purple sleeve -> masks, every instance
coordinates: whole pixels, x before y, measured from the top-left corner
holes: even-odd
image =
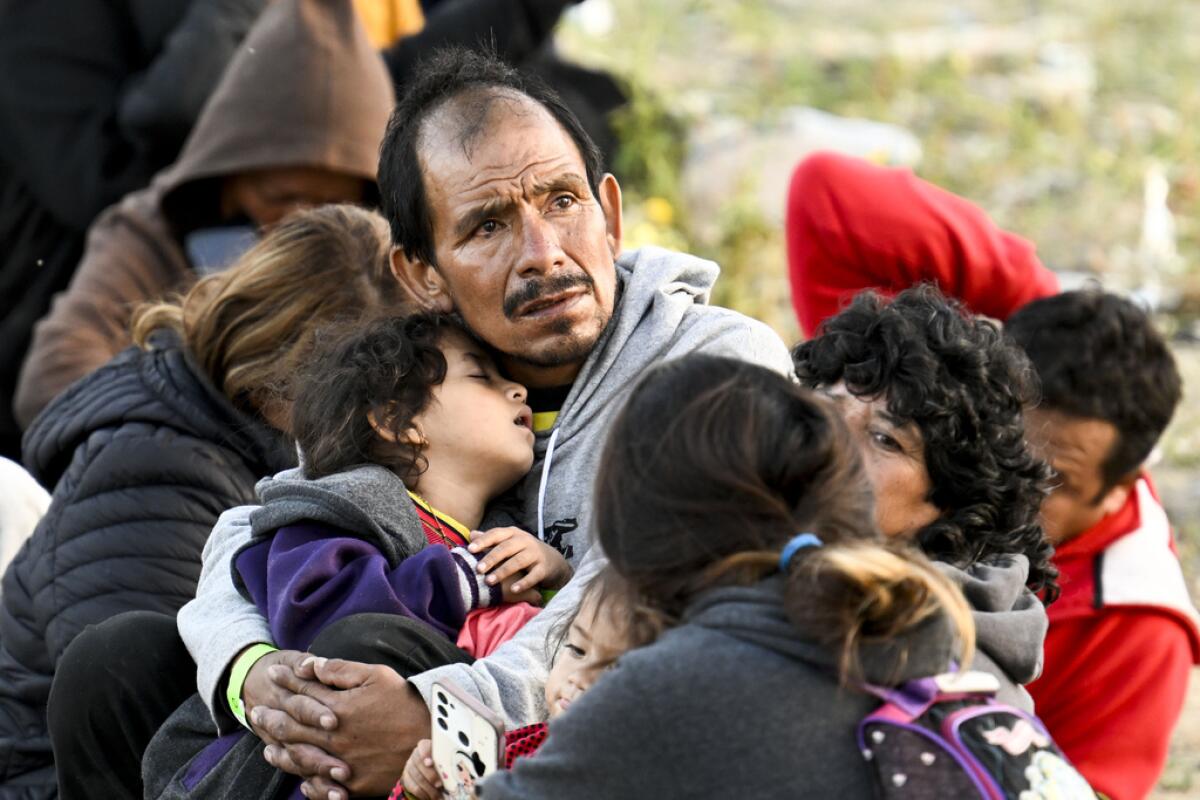
[[[236,559],[236,567],[252,600],[268,621],[277,647],[306,650],[318,633],[333,621],[358,613],[393,613],[424,622],[450,639],[455,639],[469,611],[499,602],[499,591],[486,585],[475,571],[475,558],[463,548],[450,549],[431,545],[389,571],[386,559],[368,542],[352,536],[330,534],[329,529],[303,524],[281,528],[269,539],[245,549]]]

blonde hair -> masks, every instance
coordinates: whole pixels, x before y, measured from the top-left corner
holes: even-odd
[[[376,213],[350,205],[336,204],[303,211],[287,217],[228,269],[200,280],[182,296],[141,306],[132,319],[132,338],[137,345],[149,350],[151,333],[162,328],[174,331],[216,387],[234,402],[261,411],[292,400],[292,379],[309,351],[317,327],[397,306],[403,296],[389,269],[390,235],[386,221]]]
[[[796,553],[788,570],[784,609],[788,617],[801,632],[836,649],[840,653],[839,664],[842,681],[863,677],[859,655],[863,646],[899,642],[902,636],[931,620],[942,618],[957,635],[959,664],[969,664],[974,656],[975,630],[971,609],[957,586],[939,572],[925,556],[909,544],[891,540],[847,539]],[[715,564],[706,577],[713,582],[738,571],[762,577],[779,568],[779,551],[740,552]],[[900,647],[898,671],[908,654]]]

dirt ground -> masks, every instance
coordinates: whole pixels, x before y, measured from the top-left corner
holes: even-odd
[[[1187,703],[1173,738],[1168,766],[1160,780],[1158,788],[1151,796],[1151,800],[1178,800],[1200,798],[1200,667],[1193,670]]]
[[[1163,460],[1154,470],[1155,478],[1175,528],[1181,556],[1193,599],[1200,602],[1200,483],[1197,479],[1200,475],[1200,345],[1193,343],[1177,343],[1174,350],[1184,378],[1184,400],[1163,442]],[[1156,791],[1151,797],[1155,800],[1200,799],[1200,667],[1193,671],[1186,705],[1173,738],[1169,762]]]

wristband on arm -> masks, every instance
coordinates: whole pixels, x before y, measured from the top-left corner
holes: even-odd
[[[275,652],[279,649],[270,644],[260,643],[248,648],[236,659],[231,669],[226,695],[230,711],[240,724],[248,729],[252,730],[246,718],[244,703],[241,696],[245,680],[250,670],[258,660],[269,653]]]

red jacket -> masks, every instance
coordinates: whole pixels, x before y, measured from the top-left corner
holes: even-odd
[[[822,152],[802,161],[792,175],[787,208],[786,232],[793,303],[803,332],[812,337],[819,323],[838,312],[859,291],[872,287],[891,295],[920,282],[934,282],[945,294],[960,299],[974,312],[1002,320],[1027,302],[1057,293],[1058,279],[1038,260],[1033,243],[998,228],[978,206],[915,177],[908,170],[883,168],[855,158]]]
[[[1181,713],[1191,666],[1200,662],[1200,619],[1190,600],[1174,546],[1169,523],[1148,478],[1140,479],[1125,506],[1090,530],[1062,545],[1053,559],[1060,570],[1061,597],[1048,608],[1050,625],[1045,644],[1045,665],[1041,677],[1027,687],[1034,698],[1037,713],[1061,748],[1096,790],[1116,800],[1143,798],[1152,790],[1165,764],[1171,733]]]

